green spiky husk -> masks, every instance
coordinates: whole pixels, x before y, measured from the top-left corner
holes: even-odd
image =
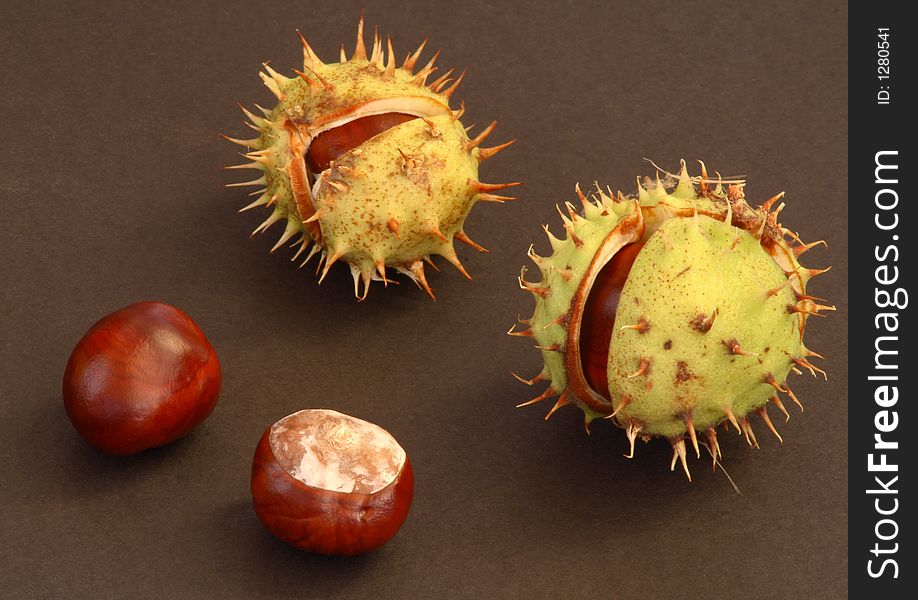
[[[777,223],[778,210],[769,212],[779,195],[757,210],[746,205],[741,182],[715,186],[704,176],[690,179],[684,165],[680,176],[639,184],[637,198],[613,197],[599,190],[588,199],[579,193],[584,211],[579,215],[571,204],[562,216],[567,235],[561,240],[548,233],[553,253],[545,258],[529,254],[540,269],[541,282],[528,282],[522,273],[519,285],[535,295],[535,314],[524,322],[530,329],[510,333],[533,337],[544,358],[543,371],[526,383],[549,382],[544,393],[523,405],[560,395],[552,411],[571,402],[583,410],[587,425],[596,418],[609,416],[628,433],[632,451],[635,437],[666,436],[684,458],[684,436],[707,435],[709,444],[716,446],[715,426],[732,419],[756,443],[747,416],[752,411],[762,413],[770,399],[781,407],[778,391],[794,397],[785,379],[795,365],[815,371],[802,340],[808,315],[834,308],[818,305],[806,293],[806,282],[818,272],[801,267],[796,255],[813,245],[791,245],[800,239]],[[611,398],[603,398],[586,384],[579,361],[579,323],[585,301],[598,271],[625,243],[644,242],[621,293],[610,345],[607,375]]]
[[[392,268],[408,276],[431,294],[422,266],[433,255],[443,256],[465,274],[453,246],[456,239],[484,251],[464,234],[463,223],[476,202],[509,200],[487,192],[516,184],[483,184],[478,181],[478,163],[503,149],[478,147],[493,129],[493,125],[471,140],[459,119],[464,110],[452,111],[448,101],[461,77],[449,88],[449,73],[428,85],[427,79],[435,69],[432,60],[415,73],[414,66],[424,45],[397,68],[391,42],[387,52],[377,37],[368,57],[363,43],[361,19],[356,48],[350,60],[342,53],[341,62],[324,64],[304,39],[304,67],[297,77],[285,77],[266,65],[261,78],[279,101],[272,110],[262,109],[263,117],[243,109],[259,136],[251,140],[229,140],[247,147],[252,162],[234,167],[259,169],[261,177],[238,185],[262,186],[257,199],[243,210],[266,205],[272,212],[254,233],[261,233],[279,221],[286,227],[274,250],[288,241],[300,246],[293,260],[309,249],[302,266],[318,253],[323,279],[332,265],[340,260],[350,265],[357,295],[362,282],[365,297],[370,280],[386,280],[386,268]],[[391,127],[336,158],[322,174],[309,174],[304,159],[313,138],[356,119],[390,113],[408,114],[418,118]]]
[[[802,355],[800,320],[786,309],[796,301],[785,274],[763,250],[753,235],[707,216],[668,219],[648,240],[635,262],[620,299],[615,323],[627,324],[647,322],[646,330],[616,328],[613,333],[607,371],[611,394],[621,402],[622,397],[633,399],[615,416],[621,423],[637,423],[646,434],[672,438],[687,433],[686,419],[691,416],[694,428],[705,430],[722,422],[728,409],[740,417],[765,404],[776,391],[768,382],[770,377],[783,383],[792,365],[789,357]]]

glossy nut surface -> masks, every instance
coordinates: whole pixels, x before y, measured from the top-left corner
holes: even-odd
[[[357,555],[377,549],[393,537],[407,517],[413,495],[414,479],[412,467],[407,455],[389,434],[376,425],[331,410],[315,409],[300,411],[282,419],[266,430],[257,447],[253,463],[251,487],[255,512],[266,529],[276,537],[293,546],[311,552],[329,555]]]
[[[323,132],[314,138],[305,157],[311,172],[317,174],[331,167],[330,163],[342,155],[352,150],[374,136],[392,127],[418,117],[399,113],[386,113],[354,119],[346,124]]]
[[[169,443],[187,434],[210,414],[218,400],[221,382],[221,369],[216,354],[203,333],[187,314],[172,306],[156,302],[143,302],[128,306],[105,317],[93,325],[77,344],[68,361],[63,380],[63,398],[66,411],[75,429],[91,445],[104,452],[117,455],[129,455]]]
[[[587,299],[582,321],[580,343],[582,367],[590,386],[606,398],[610,398],[607,373],[610,344],[620,297],[634,262],[644,244],[637,242],[625,245],[599,272]]]

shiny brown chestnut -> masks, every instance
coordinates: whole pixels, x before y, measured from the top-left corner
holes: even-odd
[[[359,118],[321,133],[312,140],[305,158],[312,173],[317,174],[329,168],[332,161],[359,146],[369,139],[395,126],[418,117],[399,113],[386,113]]]
[[[329,555],[357,555],[377,549],[393,537],[407,517],[413,496],[414,476],[410,461],[406,453],[391,435],[379,426],[332,410],[310,409],[294,413],[278,421],[266,430],[257,447],[253,463],[251,487],[255,512],[266,529],[276,537],[293,546],[311,552]]]
[[[187,434],[210,414],[217,402],[221,383],[221,368],[214,350],[203,333],[187,314],[172,306],[157,302],[143,302],[128,306],[104,317],[92,326],[77,344],[68,361],[63,380],[63,398],[66,411],[75,429],[89,444],[106,453],[117,455],[129,455],[169,443]]]
[[[615,317],[622,291],[637,255],[645,244],[638,242],[624,245],[600,271],[587,298],[582,318],[580,346],[584,374],[591,387],[607,399],[611,397],[608,387],[607,369],[611,338],[614,330]]]

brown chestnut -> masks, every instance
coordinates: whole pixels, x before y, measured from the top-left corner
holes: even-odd
[[[210,414],[217,402],[221,383],[221,368],[215,352],[203,333],[187,314],[172,306],[156,302],[143,302],[128,306],[105,317],[95,323],[77,344],[68,361],[63,380],[63,398],[66,411],[77,432],[91,445],[104,452],[116,455],[129,455],[169,443],[187,434]]]
[[[310,409],[297,412],[278,421],[266,430],[257,447],[253,463],[251,487],[255,512],[262,523],[271,534],[297,548],[326,555],[356,555],[377,549],[393,537],[405,520],[413,497],[414,475],[407,454],[393,437],[379,426],[332,410]]]

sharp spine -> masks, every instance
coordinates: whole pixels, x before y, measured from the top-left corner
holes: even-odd
[[[473,241],[464,231],[461,229],[454,234],[454,238],[462,242],[480,252],[485,253],[489,253],[490,251],[482,246]]]
[[[469,179],[468,184],[474,191],[481,192],[490,192],[497,191],[511,187],[519,186],[523,182],[491,183],[485,183],[477,180]]]
[[[700,451],[697,439],[697,435],[694,426],[691,412],[686,412],[683,416],[683,421],[685,425],[694,449],[696,453],[696,458],[700,458]]]
[[[556,411],[572,403],[569,397],[566,392],[561,395],[557,401],[549,411],[543,419],[547,421]]]
[[[366,49],[363,35],[364,25],[364,16],[361,14],[358,24],[355,46],[355,50],[352,56],[352,60],[356,61],[359,60],[367,60]]]
[[[716,431],[712,426],[706,430],[706,435],[708,442],[709,450],[712,456],[712,470],[716,470],[717,461],[721,456],[721,450],[716,435]]]
[[[684,438],[680,437],[681,438],[674,438],[670,440],[673,448],[673,456],[671,464],[671,471],[674,471],[677,460],[681,462],[682,467],[689,481],[691,481],[691,477],[687,462],[685,443]]]
[[[528,386],[531,386],[545,379],[544,372],[541,372],[532,378],[527,380],[523,378],[514,372],[510,371],[511,374],[515,379]]]
[[[749,446],[758,449],[759,447],[758,443],[755,437],[751,424],[746,416],[743,416],[740,420],[740,424],[742,428],[743,433]]]
[[[516,408],[520,408],[535,404],[555,395],[558,393],[550,384],[541,394],[532,399],[517,405],[516,404]]]
[[[636,439],[642,428],[641,425],[633,421],[629,421],[626,430],[626,435],[629,441],[629,454],[623,456],[630,459],[634,457],[635,443]]]
[[[466,148],[470,150],[477,147],[490,136],[493,132],[497,125],[497,121],[493,121],[474,138],[466,142]]]
[[[765,423],[769,429],[778,439],[780,444],[783,445],[783,439],[775,427],[770,418],[767,412],[766,405],[764,405],[756,409],[756,411]]]
[[[280,238],[270,251],[270,254],[274,252],[288,241],[297,233],[301,231],[301,229],[296,222],[292,220],[288,220],[288,222],[283,233]]]

